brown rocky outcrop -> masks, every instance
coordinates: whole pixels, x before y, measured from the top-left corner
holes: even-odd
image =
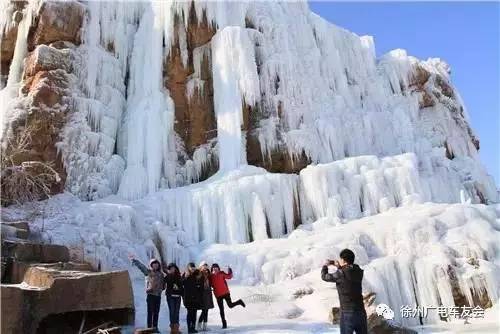
[[[66,1],[62,2],[56,1],[47,1],[42,4],[37,17],[35,26],[30,32],[28,40],[28,49],[32,50],[38,45],[43,44],[47,44],[58,41],[68,41],[79,45],[81,41],[81,28],[85,12],[85,6],[76,1]]]
[[[195,89],[191,97],[187,97],[187,85],[193,73],[192,64],[185,68],[183,66],[179,48],[174,47],[165,65],[165,86],[169,91],[175,105],[175,123],[174,128],[177,133],[184,141],[186,152],[191,156],[195,149],[199,146],[206,143],[211,139],[216,137],[216,123],[213,102],[213,89],[210,69],[208,65],[208,59],[205,58],[202,64],[202,77],[198,79],[203,81],[203,93]]]
[[[60,2],[43,2],[34,23],[29,32],[28,41],[30,52],[24,61],[25,68],[21,92],[24,97],[21,108],[25,111],[9,126],[8,145],[4,152],[6,159],[2,159],[2,167],[9,172],[2,173],[2,193],[9,196],[1,196],[3,205],[26,199],[32,200],[43,199],[49,193],[60,193],[64,188],[66,174],[55,144],[60,141],[60,134],[72,105],[70,101],[72,80],[70,74],[72,70],[72,53],[68,48],[80,42],[80,31],[86,8],[76,1]],[[43,183],[43,186],[31,187],[31,181],[27,180],[25,189],[19,192],[7,188],[18,182],[7,182],[8,179],[33,179],[46,174],[53,174],[53,177],[41,178],[34,184]],[[19,193],[30,193],[23,198],[19,198]],[[42,45],[52,43],[52,46]]]
[[[188,55],[187,65],[183,63],[179,35],[184,33],[184,23],[180,22],[180,18],[176,17],[174,37],[176,37],[169,55],[164,64],[164,85],[169,91],[175,105],[175,122],[174,129],[184,143],[184,148],[190,160],[193,156],[194,151],[201,145],[206,144],[217,135],[213,101],[213,87],[209,52],[203,56],[199,73],[195,73],[193,61],[193,55],[196,48],[211,48],[207,44],[215,33],[215,29],[207,22],[206,15],[200,23],[196,17],[194,7],[191,8],[188,18],[188,26],[185,32],[186,38],[186,48]],[[209,161],[206,170],[202,172],[201,179],[205,179],[216,172],[216,168],[213,161]],[[191,80],[199,82],[204,90],[200,91],[196,87],[188,97],[188,86]]]
[[[479,289],[470,291],[474,305],[470,305],[460,285],[456,272],[456,268],[449,264],[447,271],[454,301],[455,306],[472,306],[470,307],[479,306],[484,309],[492,307],[492,301],[488,294],[486,290]],[[480,262],[475,258],[468,258],[466,263],[472,266],[476,269],[480,269]]]
[[[258,166],[266,169],[267,171],[275,173],[298,173],[309,164],[311,163],[310,159],[303,153],[298,157],[290,157],[287,150],[283,147],[279,147],[271,151],[270,156],[262,156],[260,144],[259,143],[257,137],[251,133],[247,133],[247,160],[248,164]]]
[[[33,51],[29,53],[25,61],[24,78],[25,80],[36,75],[39,72],[61,69],[68,73],[72,72],[71,61],[71,53],[69,49],[65,48],[61,49],[51,45],[39,45]]]
[[[435,106],[435,102],[433,96],[429,93],[425,87],[425,85],[431,76],[431,74],[424,68],[420,65],[416,65],[415,69],[410,76],[409,81],[409,86],[410,90],[419,93],[419,109]]]
[[[198,22],[193,6],[189,12],[186,33],[186,39],[188,58],[188,65],[183,65],[179,37],[179,29],[184,29],[184,25],[177,16],[174,33],[175,39],[169,56],[166,60],[164,66],[164,85],[169,91],[175,105],[175,122],[174,129],[183,141],[188,158],[192,158],[194,151],[200,146],[208,143],[217,136],[217,127],[213,102],[213,89],[209,43],[215,32],[215,28],[204,16],[201,22]],[[297,157],[290,157],[286,149],[279,146],[266,157],[262,156],[259,142],[257,137],[260,113],[256,107],[252,108],[243,104],[243,124],[242,129],[246,135],[247,141],[246,149],[247,153],[247,163],[261,167],[271,172],[290,173],[297,173],[311,161],[303,154]],[[195,51],[199,53],[201,48],[208,48],[202,59],[199,73],[195,73],[193,58]],[[199,180],[207,178],[217,171],[217,161],[211,160]],[[203,87],[203,91],[193,90],[192,95],[188,97],[188,84],[190,80],[199,80]]]
[[[418,97],[419,109],[422,109],[435,106],[438,102],[450,110],[451,115],[458,125],[464,129],[468,134],[475,148],[479,150],[480,146],[480,142],[473,132],[465,118],[463,107],[455,95],[453,88],[446,78],[436,72],[432,74],[420,64],[416,64],[409,76],[409,88],[410,93],[415,93]],[[447,156],[452,158],[454,154],[445,140],[443,144],[447,151]]]
[[[265,169],[270,172],[279,173],[298,173],[309,164],[311,163],[310,159],[303,153],[295,157],[290,156],[287,149],[281,144],[272,150],[269,155],[263,156],[258,136],[261,114],[257,109],[244,104],[243,109],[243,127],[246,133],[246,146],[247,160],[248,164],[257,166]],[[281,106],[279,112],[282,113]]]
[[[42,70],[38,71],[32,76],[25,79],[22,91],[27,97],[26,113],[12,124],[11,143],[4,152],[14,166],[21,165],[25,162],[39,162],[45,164],[56,171],[59,176],[48,181],[48,186],[53,194],[60,192],[64,189],[65,171],[55,145],[60,139],[60,132],[66,121],[66,115],[70,107],[65,99],[68,94],[69,76],[64,70],[57,69],[48,71]],[[27,174],[40,173],[43,168],[42,164],[37,168],[26,169]],[[43,198],[43,194],[33,194],[36,200]],[[28,68],[37,66],[28,62]],[[2,183],[2,190],[5,190]]]
[[[29,77],[25,82],[23,89],[32,100],[31,106],[40,108],[47,107],[54,107],[56,104],[61,105],[63,104],[63,98],[66,94],[66,90],[69,84],[69,79],[66,72],[63,70],[52,70],[50,71],[38,71],[33,77]]]

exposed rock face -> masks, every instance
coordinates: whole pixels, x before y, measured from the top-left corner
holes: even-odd
[[[28,56],[25,61],[25,66],[24,75],[25,79],[35,76],[39,71],[50,71],[60,69],[68,73],[72,72],[71,63],[71,54],[69,50],[62,45],[63,49],[56,47],[58,44],[54,43],[50,45],[38,45]]]
[[[68,73],[63,69],[54,69],[58,62],[47,62],[45,57],[57,52],[52,47],[40,46],[50,51],[41,53],[36,50],[27,58],[24,84],[22,91],[27,98],[27,106],[28,112],[12,126],[14,142],[18,142],[28,140],[27,146],[20,150],[13,146],[7,146],[6,154],[12,157],[13,164],[20,164],[26,161],[37,161],[52,164],[61,178],[49,186],[55,193],[60,192],[64,189],[65,171],[63,167],[55,145],[60,139],[61,130],[66,121],[66,115],[71,108],[66,98],[71,93],[69,89],[71,79]],[[29,134],[25,133],[28,128]]]
[[[421,64],[417,64],[409,74],[409,89],[411,94],[417,94],[419,101],[419,109],[434,107],[439,104],[443,105],[448,108],[453,119],[470,137],[471,141],[478,151],[480,147],[479,140],[475,135],[469,124],[466,122],[462,103],[457,97],[453,88],[446,78],[441,73],[431,73]],[[447,149],[447,156],[451,159],[454,157],[452,149],[446,140],[441,145]]]
[[[490,298],[486,289],[481,289],[473,290],[471,289],[470,293],[472,297],[472,306],[464,294],[463,290],[460,285],[456,272],[456,268],[450,265],[447,272],[452,290],[452,293],[455,305],[459,307],[468,306],[472,307],[475,306],[479,306],[484,309],[492,307],[492,302]],[[474,267],[476,269],[480,269],[480,262],[476,258],[470,257],[472,258],[467,259],[467,264]]]
[[[175,27],[175,34],[176,38],[169,55],[164,65],[164,85],[169,91],[175,105],[175,120],[174,129],[182,140],[187,156],[180,159],[193,159],[194,152],[202,145],[209,144],[209,150],[213,149],[210,143],[218,135],[213,102],[213,89],[210,60],[210,40],[215,33],[214,27],[208,24],[205,16],[203,22],[199,22],[191,9],[188,21],[187,31],[177,16]],[[205,179],[216,172],[217,168],[216,159],[212,159],[207,165],[200,176],[199,180]],[[185,36],[185,40],[179,40],[179,30],[183,31],[180,36]],[[199,59],[200,63],[194,64]],[[187,51],[187,55],[182,53]]]
[[[46,172],[42,169],[53,169],[57,176],[45,181],[50,193],[58,193],[63,191],[66,177],[66,173],[56,147],[56,143],[60,141],[61,131],[66,123],[66,117],[72,108],[70,99],[73,82],[70,74],[72,70],[72,59],[71,52],[69,48],[80,42],[80,31],[86,8],[78,2],[44,2],[41,6],[36,20],[30,31],[28,38],[28,47],[31,51],[24,61],[23,85],[21,91],[23,96],[21,112],[7,130],[10,143],[4,152],[9,158],[8,162],[16,165],[20,165],[26,162],[40,162],[39,168],[31,168],[26,170],[26,174],[34,176]],[[2,38],[2,62],[6,60],[10,64],[13,52],[10,41],[11,36],[15,40],[15,25]],[[33,190],[32,199],[43,199],[46,195],[45,191]],[[9,194],[10,190],[5,188],[7,183],[2,180],[2,190]],[[3,201],[3,204],[9,204],[17,199],[13,198]],[[12,177],[12,174],[2,174],[2,177]],[[61,49],[45,44],[52,43]],[[15,6],[22,6],[22,2]]]
[[[203,180],[215,173],[218,167],[218,162],[213,151],[217,136],[217,127],[213,101],[213,89],[211,63],[210,41],[215,33],[215,27],[207,22],[206,15],[200,23],[196,17],[194,6],[191,6],[187,21],[187,29],[177,16],[174,35],[176,37],[169,56],[164,65],[164,83],[174,101],[175,107],[175,130],[184,143],[184,148],[187,155],[184,159],[193,159],[194,152],[203,145],[208,145],[208,150],[212,151],[212,155],[201,174],[199,180]],[[303,154],[299,156],[290,156],[284,147],[275,148],[269,155],[264,157],[258,140],[259,118],[259,112],[244,104],[243,109],[243,129],[247,136],[246,152],[248,164],[262,167],[271,172],[286,173],[297,173],[311,161]],[[183,57],[181,43],[186,43],[187,64],[183,64]],[[185,36],[185,42],[179,40],[179,29],[186,29]],[[197,60],[201,60],[198,65]]]
[[[55,2],[49,1],[43,3],[38,14],[36,25],[30,33],[28,44],[28,49],[32,50],[38,45],[43,44],[47,44],[58,41],[68,41],[76,44],[80,44],[81,38],[80,30],[82,25],[85,12],[85,7],[81,3],[74,1]]]
[[[263,156],[261,152],[261,147],[255,132],[247,132],[247,162],[251,165],[262,167],[270,172],[279,173],[298,173],[309,164],[311,163],[310,159],[303,153],[299,157],[290,156],[288,152],[285,148],[281,147],[272,150],[268,156]]]

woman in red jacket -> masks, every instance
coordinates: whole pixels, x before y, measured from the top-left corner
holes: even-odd
[[[224,307],[223,301],[225,300],[229,308],[232,308],[239,305],[246,307],[245,303],[240,299],[235,302],[232,302],[228,286],[226,280],[231,279],[232,277],[232,269],[228,267],[228,273],[221,271],[219,265],[216,263],[214,263],[211,268],[210,282],[214,292],[220,312],[223,328],[227,328],[227,323],[225,318]]]

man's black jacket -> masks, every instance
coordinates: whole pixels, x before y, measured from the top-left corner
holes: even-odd
[[[363,271],[356,263],[338,268],[338,270],[332,274],[328,273],[328,266],[323,266],[321,273],[322,280],[336,283],[339,296],[340,306],[341,311],[364,311],[364,308],[362,292],[362,287]]]

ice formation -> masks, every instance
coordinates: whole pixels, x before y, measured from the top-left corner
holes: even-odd
[[[241,132],[243,105],[252,106],[258,123],[255,129],[263,158],[270,159],[273,151],[286,151],[292,160],[304,154],[314,163],[327,163],[344,158],[365,155],[388,156],[412,151],[421,159],[432,153],[433,148],[445,147],[448,155],[458,158],[468,157],[477,162],[476,139],[467,122],[467,114],[459,95],[450,83],[449,67],[439,59],[420,61],[406,54],[405,50],[395,50],[376,60],[373,39],[368,36],[361,37],[329,23],[309,11],[306,3],[242,2],[169,1],[165,2],[88,2],[81,46],[69,50],[73,70],[74,113],[63,132],[60,148],[68,176],[66,184],[68,190],[84,199],[97,199],[117,192],[126,199],[137,199],[164,187],[173,188],[197,181],[211,156],[218,153],[220,170],[232,169],[246,162],[246,131]],[[200,145],[196,157],[186,155],[173,126],[175,106],[162,82],[162,65],[177,44],[184,67],[193,66],[194,72],[186,88],[186,95],[203,94],[204,81],[200,79],[200,65],[204,58],[210,63],[214,88],[214,104],[217,121],[216,153]],[[216,28],[216,32],[209,44],[190,50],[186,39],[191,25],[205,21]],[[3,89],[1,94],[6,106],[3,118],[8,119],[17,109],[12,106],[17,90]],[[22,71],[22,61],[26,51],[16,51],[8,81],[16,81]],[[26,36],[22,27],[30,24],[30,17],[25,14],[18,38],[19,48],[25,50]],[[467,163],[470,175],[482,174],[480,164]],[[3,28],[11,23],[7,9],[1,21]],[[475,180],[487,188],[493,187],[489,178]],[[38,6],[31,1],[27,13],[36,13]],[[423,109],[420,105],[425,98],[430,99]],[[194,23],[189,19],[192,10],[196,19]]]
[[[234,269],[236,282],[250,290],[261,290],[262,284],[268,287],[267,293],[284,294],[283,298],[300,308],[301,299],[294,301],[291,295],[297,290],[310,289],[308,299],[318,309],[308,310],[324,321],[335,297],[330,284],[322,283],[319,278],[319,269],[325,258],[335,258],[341,249],[348,247],[355,251],[359,265],[365,270],[364,292],[376,292],[378,303],[387,303],[394,311],[405,305],[454,305],[465,300],[470,305],[476,305],[482,300],[497,301],[500,293],[498,264],[500,239],[499,227],[500,207],[468,204],[414,204],[344,223],[330,216],[300,226],[283,238],[268,239],[266,235],[250,243],[238,244],[214,244],[210,238],[216,237],[218,224],[227,223],[246,211],[249,216],[263,216],[260,212],[256,213],[253,206],[257,199],[261,201],[261,211],[267,215],[271,209],[279,215],[290,209],[278,204],[286,199],[269,201],[270,194],[278,179],[270,174],[250,168],[245,173],[219,180],[207,189],[192,185],[176,198],[166,190],[150,198],[129,202],[113,197],[99,201],[83,202],[69,194],[58,195],[44,203],[5,209],[4,215],[18,219],[36,212],[44,212],[33,221],[33,227],[45,240],[69,245],[75,254],[105,269],[128,267],[127,254],[134,253],[144,260],[151,256],[162,256],[164,260],[174,260],[183,265],[189,261],[209,260]],[[210,219],[212,230],[195,230],[182,219],[197,214],[195,208],[204,205],[215,205],[206,219]],[[232,211],[221,217],[214,215],[222,209],[215,202],[217,192],[226,192],[225,202],[233,201]],[[411,325],[419,325],[419,318],[400,319],[400,312],[396,312],[396,321]],[[141,291],[144,279],[132,269],[131,273]],[[164,201],[176,201],[170,212],[161,212]],[[433,323],[440,320],[431,310],[424,323]],[[226,230],[225,238],[238,237],[233,228]],[[206,239],[200,244],[191,239],[202,235]],[[291,187],[293,183],[282,184],[281,187]],[[187,233],[175,233],[183,228]],[[243,189],[241,194],[236,193],[237,188]],[[238,204],[245,207],[237,211]],[[142,301],[143,296],[139,294],[137,299]],[[161,219],[172,223],[166,225]]]
[[[378,292],[379,300],[396,308],[406,303],[454,305],[457,288],[470,305],[486,294],[492,302],[499,297],[499,207],[469,204],[498,202],[497,188],[478,160],[477,139],[468,124],[468,116],[460,96],[451,83],[449,67],[439,59],[420,61],[398,49],[376,59],[373,38],[361,37],[329,23],[309,11],[306,2],[219,2],[207,1],[105,2],[90,1],[86,5],[82,44],[55,50],[53,46],[39,45],[31,52],[46,60],[52,52],[65,55],[71,94],[65,97],[72,110],[57,143],[66,170],[66,192],[40,204],[45,217],[34,220],[43,238],[82,250],[88,260],[105,268],[127,267],[126,253],[135,252],[142,260],[152,255],[184,265],[189,260],[207,258],[234,265],[242,284],[282,284],[304,277],[318,268],[325,257],[335,256],[342,247],[352,247],[366,271],[366,290]],[[212,83],[217,134],[188,153],[176,129],[174,94],[165,87],[165,64],[177,49],[183,68],[192,68],[184,93],[189,102],[204,94]],[[29,27],[39,7],[37,2],[29,2],[18,32],[16,48],[6,86],[0,88],[3,145],[9,128],[28,99],[19,92]],[[292,161],[305,156],[309,164],[297,174],[273,173],[247,163],[248,152],[247,137],[256,134],[262,158],[272,160],[274,152],[285,152]],[[206,21],[213,34],[208,43],[193,48],[188,42],[192,26]],[[213,156],[218,160],[218,171],[208,179],[198,182]],[[10,8],[0,11],[0,35],[11,22]],[[250,108],[255,126],[250,130],[243,112]],[[208,63],[210,80],[202,79],[202,63]],[[467,262],[471,257],[479,262],[478,269]],[[16,216],[16,207],[5,212]],[[425,202],[458,203],[462,204],[430,204]]]
[[[13,57],[12,61],[8,70],[9,73],[5,84],[0,79],[0,105],[4,108],[0,114],[0,135],[3,139],[6,134],[5,131],[9,131],[9,126],[10,122],[14,121],[16,117],[16,112],[8,112],[12,110],[15,111],[17,106],[16,100],[22,79],[23,69],[23,61],[27,54],[27,42],[29,30],[34,16],[40,1],[32,1],[27,6],[18,28],[18,34],[19,38],[16,39]],[[3,38],[3,34],[10,26],[14,24],[13,9],[9,2],[3,2],[0,5],[0,42]]]
[[[219,165],[221,172],[235,169],[246,161],[246,153],[242,148],[243,144],[241,128],[243,124],[242,108],[244,102],[251,106],[257,102],[259,95],[258,77],[253,46],[246,30],[238,27],[226,27],[218,32],[213,38],[211,44],[214,61],[212,66],[214,86],[214,105],[217,118]]]

